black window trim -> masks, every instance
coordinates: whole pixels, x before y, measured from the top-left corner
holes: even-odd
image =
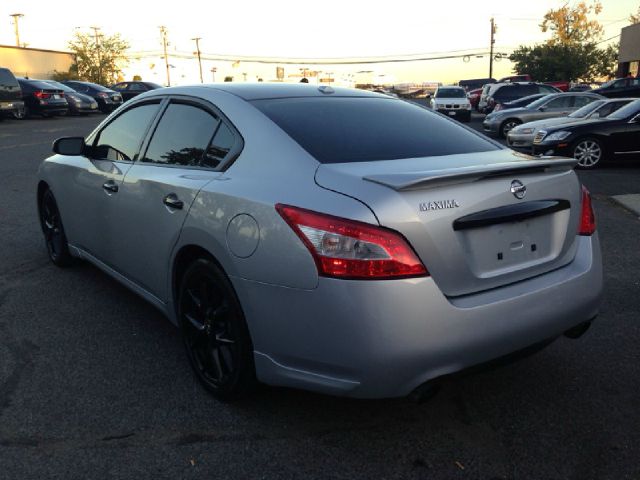
[[[210,102],[203,99],[186,95],[180,95],[172,94],[159,96],[164,99],[158,114],[152,122],[144,137],[141,147],[136,158],[135,163],[164,168],[175,168],[224,172],[232,165],[239,156],[244,148],[244,139],[236,127],[221,110]],[[219,122],[211,136],[207,145],[209,145],[217,133],[223,121],[234,135],[235,139],[234,144],[227,154],[226,158],[219,163],[215,168],[203,165],[183,165],[167,164],[152,162],[142,162],[141,160],[147,153],[152,138],[158,126],[168,107],[172,103],[190,105],[204,110],[218,118]]]

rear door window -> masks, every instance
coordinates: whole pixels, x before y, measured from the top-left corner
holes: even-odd
[[[0,86],[16,86],[18,85],[17,81],[12,73],[7,69],[0,68]]]
[[[200,166],[205,152],[217,128],[220,121],[217,117],[205,110],[194,105],[177,103],[171,103],[167,108],[158,124],[142,161],[152,163],[167,165]]]
[[[448,155],[498,150],[495,144],[458,124],[424,108],[402,100],[376,98],[324,97],[255,100],[251,102],[280,127],[294,140],[321,163],[359,162]]]
[[[550,110],[557,110],[561,109],[570,108],[572,105],[575,97],[569,96],[560,95],[547,103],[545,107]]]

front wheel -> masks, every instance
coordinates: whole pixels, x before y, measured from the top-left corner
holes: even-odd
[[[506,138],[508,133],[514,128],[521,124],[522,122],[517,119],[509,119],[505,121],[504,121],[500,128],[500,135],[502,138]]]
[[[573,145],[573,157],[578,160],[578,167],[582,169],[592,169],[598,167],[604,156],[604,148],[601,142],[594,138],[583,138],[585,139],[580,139]]]
[[[178,303],[178,319],[187,355],[198,379],[208,391],[221,400],[231,400],[242,396],[250,391],[256,384],[252,342],[239,301],[231,284],[224,273],[212,260],[202,258],[196,261],[189,266],[184,274],[179,288]]]
[[[58,209],[56,201],[50,189],[46,189],[41,198],[39,211],[41,224],[49,257],[56,266],[64,268],[70,266],[73,260],[68,248],[68,244],[64,230],[60,213]]]

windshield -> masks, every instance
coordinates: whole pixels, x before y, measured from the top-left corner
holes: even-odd
[[[640,113],[640,100],[636,100],[622,107],[616,111],[610,114],[607,118],[612,119],[620,120],[634,115]]]
[[[291,98],[258,100],[251,102],[321,163],[335,163],[401,159],[460,154],[498,150],[497,146],[484,137],[469,131],[464,127],[425,108],[400,100],[380,98],[364,98],[342,97],[322,98]]]
[[[544,104],[554,96],[556,95],[554,94],[549,94],[551,95],[546,95],[526,105],[528,107],[526,108],[535,109]]]
[[[583,118],[590,114],[604,104],[607,100],[596,100],[591,103],[584,106],[567,116],[573,118]]]
[[[612,85],[616,82],[617,79],[613,79],[613,80],[608,81],[601,85],[599,88],[606,88]]]
[[[466,98],[466,93],[463,89],[459,88],[441,88],[436,91],[435,98]]]

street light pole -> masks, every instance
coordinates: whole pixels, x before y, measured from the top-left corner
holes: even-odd
[[[490,20],[491,26],[490,47],[489,70],[489,78],[493,78],[493,61],[494,53],[495,35],[497,27],[494,21],[493,16]]]
[[[24,14],[20,13],[9,14],[11,15],[9,16],[13,17],[14,21],[15,38],[16,42],[16,46],[20,47],[19,28],[18,23],[18,19],[24,16]]]
[[[170,74],[167,51],[167,30],[165,26],[161,26],[159,27],[162,39],[163,45],[164,56],[166,69],[167,82],[167,86],[171,86],[170,79]]]
[[[201,58],[201,53],[199,45],[199,41],[201,40],[201,37],[196,37],[196,38],[191,39],[196,42],[196,52],[198,60],[199,67],[199,71],[201,83],[205,83],[203,81],[203,76]]]

